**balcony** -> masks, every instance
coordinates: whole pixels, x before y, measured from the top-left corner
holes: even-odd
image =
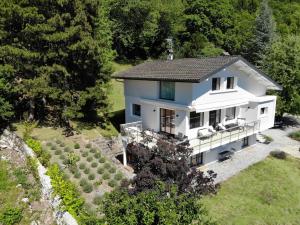
[[[189,139],[190,147],[194,149],[193,154],[197,154],[229,143],[243,139],[245,137],[258,133],[260,129],[260,122],[258,119],[257,121],[249,122],[242,125],[238,125],[221,131],[217,131],[212,135],[208,137],[203,138],[199,138]],[[121,135],[125,138],[127,143],[134,142],[139,142],[144,144],[150,147],[154,146],[159,138],[168,139],[174,143],[180,143],[186,140],[184,136],[177,136],[170,138],[164,134],[155,132],[150,130],[143,130],[141,121],[137,122],[129,123],[121,125]]]

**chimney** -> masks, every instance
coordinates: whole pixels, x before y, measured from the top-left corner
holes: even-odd
[[[168,48],[167,53],[168,53],[167,60],[173,60],[174,58],[173,43],[173,42],[172,38],[170,38],[166,39],[166,40],[168,44]]]

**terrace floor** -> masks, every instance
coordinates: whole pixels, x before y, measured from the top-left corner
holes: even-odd
[[[293,128],[289,128],[284,130],[280,129],[270,129],[261,133],[267,135],[275,139],[270,144],[258,143],[254,145],[248,147],[234,154],[232,158],[228,160],[222,162],[218,162],[200,167],[201,170],[211,170],[215,171],[218,175],[215,181],[218,183],[224,181],[240,172],[253,164],[263,160],[268,156],[271,151],[276,150],[281,150],[295,157],[300,158],[300,153],[299,151],[300,143],[292,139],[287,136],[291,131],[299,130],[299,128],[295,127]]]

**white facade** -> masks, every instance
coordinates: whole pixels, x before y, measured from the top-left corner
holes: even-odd
[[[204,128],[209,126],[210,111],[217,110],[221,110],[220,119],[220,123],[224,125],[237,122],[238,119],[243,119],[245,123],[258,122],[259,126],[258,130],[253,131],[249,136],[248,144],[255,144],[255,133],[271,128],[274,124],[275,111],[276,105],[276,96],[266,96],[267,89],[271,86],[271,82],[259,73],[248,66],[243,61],[239,61],[231,65],[210,76],[205,80],[199,83],[175,82],[175,95],[174,100],[166,100],[160,99],[160,81],[136,80],[124,80],[125,91],[124,89],[126,107],[125,111],[126,119],[126,123],[142,121],[143,129],[150,129],[157,132],[161,131],[161,124],[160,109],[168,109],[174,111],[174,135],[180,134],[185,135],[191,140],[197,140],[199,129]],[[238,140],[223,144],[219,143],[213,148],[204,148],[200,150],[196,147],[194,149],[194,155],[203,152],[203,163],[209,163],[216,160],[217,153],[225,148],[232,148],[228,146],[241,145],[233,149],[237,150],[241,149],[242,138],[238,138]],[[194,111],[204,115],[203,124],[194,128],[190,128],[190,113]],[[234,118],[230,120],[226,119],[226,108],[235,107],[235,114]],[[220,90],[212,90],[212,78],[220,78]],[[227,90],[227,77],[234,77],[233,88]],[[138,112],[134,111],[134,104],[138,105]]]

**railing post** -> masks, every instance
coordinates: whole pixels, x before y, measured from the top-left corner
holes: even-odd
[[[220,145],[222,145],[223,132],[219,132],[221,133]]]
[[[212,135],[210,138],[210,148],[211,150],[212,140]]]
[[[231,142],[231,140],[232,128],[230,131],[230,141],[228,142]]]

